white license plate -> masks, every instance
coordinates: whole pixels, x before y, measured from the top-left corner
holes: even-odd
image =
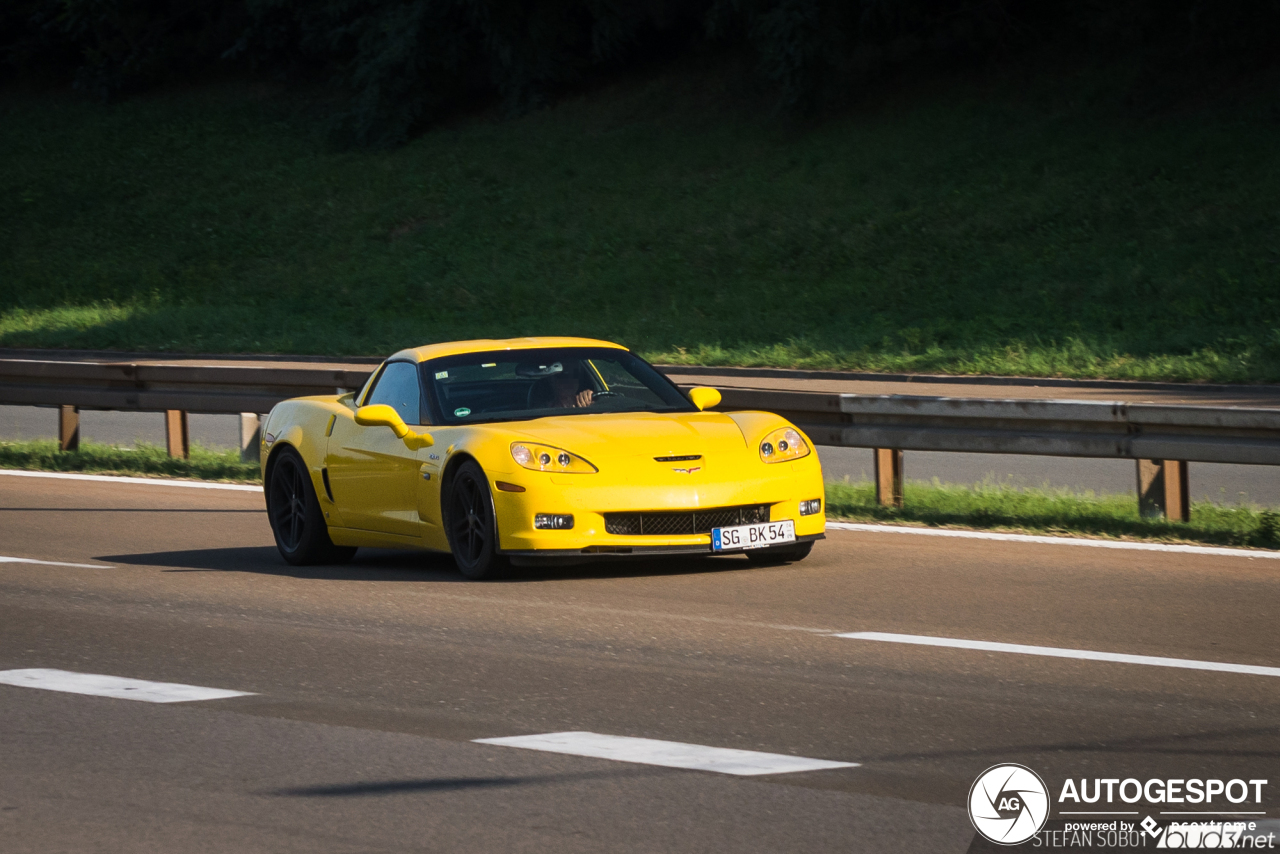
[[[713,529],[712,534],[713,551],[721,551],[760,548],[778,544],[795,542],[794,522],[790,520],[779,521]]]

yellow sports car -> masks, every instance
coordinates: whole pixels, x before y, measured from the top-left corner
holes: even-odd
[[[346,561],[362,546],[450,551],[460,571],[469,578],[487,578],[507,566],[634,556],[744,553],[754,561],[799,561],[825,533],[820,462],[807,437],[785,419],[767,412],[710,412],[722,399],[714,388],[694,388],[687,395],[646,362],[615,343],[578,338],[524,338],[437,344],[398,352],[382,364],[358,393],[290,399],[275,406],[263,427],[261,455],[269,519],[281,555],[293,565]]]

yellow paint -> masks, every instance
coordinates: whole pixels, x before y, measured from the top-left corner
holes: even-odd
[[[589,366],[597,381],[601,384],[602,388],[606,392],[610,390],[608,383],[598,368],[591,359],[586,360],[586,362]]]
[[[434,438],[429,434],[416,432],[408,427],[393,407],[385,404],[365,405],[356,410],[353,417],[356,424],[365,427],[385,426],[411,450],[416,450],[434,445]]]
[[[798,501],[824,496],[819,456],[810,453],[783,466],[762,461],[759,444],[773,432],[795,427],[780,416],[764,412],[600,413],[542,418],[530,421],[466,425],[432,425],[422,434],[383,413],[364,413],[357,423],[354,395],[295,398],[275,406],[264,428],[278,437],[271,453],[293,446],[307,463],[318,495],[325,494],[319,472],[327,466],[335,503],[328,520],[331,538],[338,544],[448,550],[441,513],[443,488],[448,486],[450,466],[466,457],[477,461],[488,477],[498,525],[500,546],[504,551],[573,550],[595,547],[710,545],[710,535],[620,536],[605,532],[603,513],[619,511],[685,510],[770,503],[772,520],[792,519],[798,536],[823,533],[826,515],[799,516]],[[552,347],[618,347],[608,342],[567,338],[526,338],[433,345],[399,352],[394,358],[423,360],[461,353]],[[525,468],[512,457],[512,446],[519,443],[566,450],[596,467],[596,472],[571,473]],[[534,513],[573,513],[576,525],[570,530],[534,530]],[[493,484],[498,480],[524,487],[524,492],[499,491]],[[696,461],[658,462],[655,457],[695,455]],[[414,436],[434,444],[411,441]]]
[[[722,401],[722,394],[715,388],[697,387],[689,390],[688,394],[690,401],[700,410],[707,410],[715,407]]]
[[[442,357],[461,354],[492,351],[496,352],[516,350],[561,347],[600,347],[626,350],[621,345],[603,340],[569,337],[529,337],[508,339],[483,339],[435,344],[400,351],[388,359],[410,359],[420,362]]]

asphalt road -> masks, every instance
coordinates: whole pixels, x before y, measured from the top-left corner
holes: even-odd
[[[1280,786],[1280,679],[1276,677],[875,642],[835,637],[842,632],[889,632],[1280,667],[1280,560],[832,531],[802,564],[756,569],[740,557],[534,570],[494,583],[466,582],[443,559],[402,552],[363,551],[348,567],[297,569],[279,561],[258,493],[0,476],[0,556],[88,566],[0,562],[0,669],[48,668],[254,692],[252,696],[164,705],[0,685],[0,838],[4,852],[635,851],[967,851],[974,835],[963,806],[974,777],[995,762],[1023,762],[1057,790],[1065,777],[1266,778]],[[580,731],[860,763],[855,767],[746,778],[472,743],[472,739]],[[1274,786],[1259,809],[1276,814]]]
[[[925,452],[911,452],[906,455],[907,481],[964,484],[994,482],[1023,487],[1049,487],[1114,494],[1136,493],[1136,469],[1133,461],[1039,456]],[[1280,474],[1275,467],[1198,463],[1189,465],[1192,500],[1208,500],[1227,505],[1247,503],[1280,507]],[[87,411],[81,413],[81,436],[88,441],[130,447],[141,441],[162,446],[166,440],[162,413]],[[57,411],[50,408],[0,405],[0,440],[51,439],[57,438]],[[827,480],[870,481],[874,470],[872,450],[821,446],[818,450]],[[195,413],[190,416],[191,440],[208,448],[226,449],[239,447],[240,416]]]

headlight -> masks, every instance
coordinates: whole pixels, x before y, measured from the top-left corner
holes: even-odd
[[[763,462],[771,463],[794,460],[807,456],[810,452],[810,448],[797,430],[792,427],[784,427],[773,431],[766,436],[761,443],[759,449],[760,456]]]
[[[570,473],[594,473],[598,471],[591,463],[578,456],[558,448],[531,443],[512,443],[511,453],[514,460],[523,467],[531,470]]]

